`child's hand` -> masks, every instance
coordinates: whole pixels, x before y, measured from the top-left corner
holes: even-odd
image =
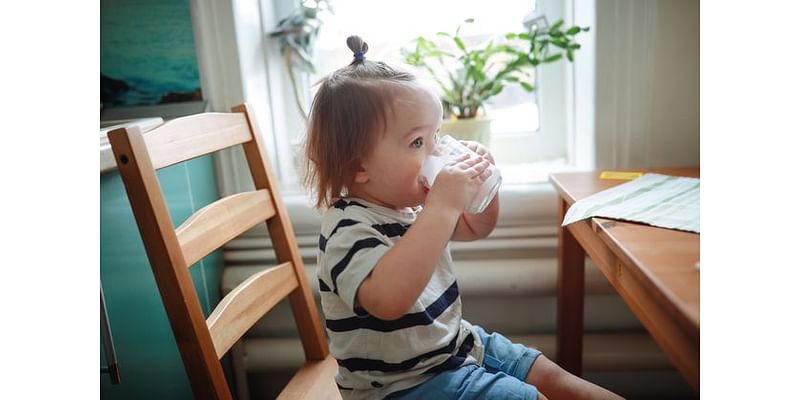
[[[459,142],[466,146],[471,150],[482,156],[490,161],[494,166],[495,161],[492,155],[486,147],[482,144],[476,141],[469,141],[463,140]]]
[[[426,207],[444,207],[461,213],[466,209],[479,190],[483,182],[487,179],[489,174],[487,169],[490,164],[490,160],[482,156],[476,157],[464,154],[445,165],[438,174],[426,200]]]

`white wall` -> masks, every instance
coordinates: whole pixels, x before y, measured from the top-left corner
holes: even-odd
[[[596,168],[631,168],[688,165],[700,165],[699,100],[699,0],[596,0],[596,29],[595,120]]]

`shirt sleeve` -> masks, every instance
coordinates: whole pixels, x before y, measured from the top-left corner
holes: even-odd
[[[327,240],[322,259],[324,279],[331,283],[330,288],[333,293],[339,296],[342,300],[356,315],[363,316],[367,314],[357,303],[357,292],[361,284],[371,272],[381,258],[391,247],[390,240],[368,224],[363,222],[341,229],[337,229]]]

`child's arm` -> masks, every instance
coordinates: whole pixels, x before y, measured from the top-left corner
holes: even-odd
[[[472,241],[484,238],[492,232],[496,225],[499,214],[499,191],[491,201],[485,210],[479,214],[473,214],[463,213],[460,217],[452,237],[453,241]],[[477,142],[471,141],[462,142],[462,143],[494,164],[494,159],[490,152],[484,146]]]
[[[457,241],[472,241],[484,238],[492,232],[496,225],[499,213],[499,192],[495,196],[484,211],[479,214],[471,214],[465,213],[461,214],[457,225],[452,236],[452,240]]]
[[[385,320],[393,320],[401,317],[411,308],[428,283],[441,255],[452,235],[463,209],[479,188],[481,181],[477,178],[487,167],[489,162],[476,159],[465,160],[463,156],[458,162],[444,167],[427,197],[426,205],[410,228],[396,244],[383,255],[370,274],[362,283],[357,292],[357,299],[360,305],[373,316]]]

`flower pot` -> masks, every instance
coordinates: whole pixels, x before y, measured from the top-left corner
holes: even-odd
[[[448,134],[459,140],[470,140],[480,142],[486,147],[490,147],[491,119],[481,116],[480,117],[465,119],[450,119],[444,120],[440,131],[442,135]]]

